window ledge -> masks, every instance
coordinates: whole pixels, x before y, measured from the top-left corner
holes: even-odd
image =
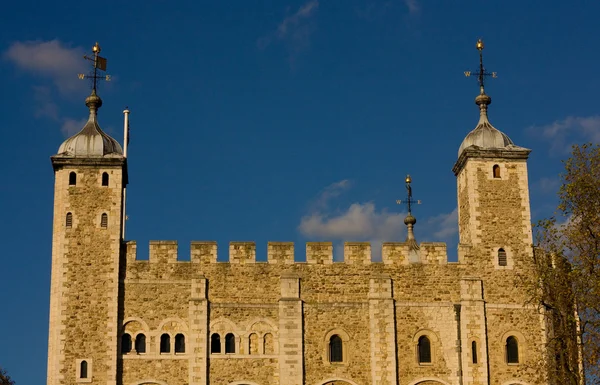
[[[431,362],[419,362],[418,365],[421,366],[433,366],[433,363]]]

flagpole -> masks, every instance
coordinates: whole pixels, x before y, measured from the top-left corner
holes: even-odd
[[[123,154],[124,158],[127,158],[127,154],[129,138],[129,114],[130,112],[127,106],[123,112],[124,114],[124,129]],[[123,187],[122,222],[122,239],[125,240],[125,227],[127,218],[126,213],[126,187]]]

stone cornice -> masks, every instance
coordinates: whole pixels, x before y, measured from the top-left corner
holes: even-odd
[[[100,168],[123,167],[123,185],[128,185],[128,175],[127,158],[121,156],[113,157],[81,158],[75,157],[69,157],[57,155],[51,157],[52,166],[55,172],[63,167],[68,166],[83,168]]]
[[[453,171],[456,177],[463,168],[468,158],[489,159],[525,160],[527,159],[531,151],[532,150],[520,147],[511,149],[483,149],[476,146],[472,146],[465,149],[461,154],[453,167],[452,171]]]

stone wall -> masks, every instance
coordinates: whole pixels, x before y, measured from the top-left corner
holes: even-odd
[[[123,185],[122,160],[116,159],[92,164],[81,160],[74,160],[55,165],[56,171],[52,276],[48,384],[73,384],[77,382],[92,382],[107,384],[116,384],[117,366],[118,304],[118,297],[122,189]],[[79,369],[82,360],[87,362],[88,378],[80,378]],[[101,186],[103,172],[109,173],[109,186]],[[70,173],[76,173],[76,185],[69,185]],[[107,214],[106,228],[101,225],[101,216]],[[69,212],[73,217],[69,227],[65,219]]]
[[[152,332],[168,319],[176,319],[187,325],[194,325],[192,296],[206,300],[206,329],[196,332],[207,337],[217,332],[223,339],[228,332],[235,335],[236,351],[231,354],[206,352],[206,375],[192,384],[228,384],[243,380],[259,384],[321,384],[327,381],[346,381],[351,384],[407,384],[424,379],[435,379],[458,385],[461,375],[463,384],[485,384],[488,357],[492,379],[517,378],[530,383],[539,383],[540,373],[523,369],[530,359],[513,368],[504,362],[504,349],[496,343],[485,344],[487,327],[496,334],[496,313],[505,314],[503,306],[522,315],[504,319],[510,328],[525,335],[542,334],[536,310],[525,308],[508,295],[483,307],[488,283],[484,278],[471,277],[478,271],[467,264],[449,263],[442,259],[445,248],[437,244],[422,244],[421,257],[437,255],[417,263],[407,263],[404,243],[383,245],[387,262],[370,263],[370,244],[345,243],[344,262],[333,262],[333,249],[330,243],[308,243],[306,263],[293,263],[293,243],[273,243],[268,246],[268,263],[256,263],[254,244],[233,242],[230,246],[230,262],[216,262],[216,244],[212,242],[193,242],[191,262],[177,261],[177,243],[169,241],[151,241],[150,260],[136,260],[134,241],[127,244],[124,295],[124,318],[139,318],[147,324],[156,350],[159,332]],[[339,363],[328,362],[328,338],[337,333],[344,342],[344,360]],[[417,342],[420,335],[427,335],[431,342],[433,359],[429,365],[417,361]],[[146,369],[129,358],[124,358],[123,378],[141,379]],[[177,374],[168,381],[164,376],[155,378],[171,384],[173,378],[190,379],[189,367],[177,366]],[[475,340],[479,343],[479,364],[471,364],[470,342]],[[267,333],[273,336],[274,349],[266,354],[264,338]],[[193,294],[193,286],[200,279],[206,285],[201,294]],[[527,353],[535,360],[541,356],[541,346],[528,345],[535,348]],[[196,363],[194,355],[187,352],[177,362]],[[210,340],[204,336],[203,346],[209,350]],[[486,316],[495,321],[486,325]],[[161,357],[163,362],[176,359]],[[252,349],[252,340],[259,344]]]

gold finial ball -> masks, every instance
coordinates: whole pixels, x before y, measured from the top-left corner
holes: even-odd
[[[481,51],[484,47],[484,44],[482,40],[480,39],[479,38],[476,44],[476,48]]]
[[[92,49],[94,53],[100,53],[101,49],[101,48],[98,43],[99,42],[96,42]]]
[[[409,176],[411,175],[407,175],[405,179],[406,184],[407,183],[411,183],[412,181],[411,177]]]

